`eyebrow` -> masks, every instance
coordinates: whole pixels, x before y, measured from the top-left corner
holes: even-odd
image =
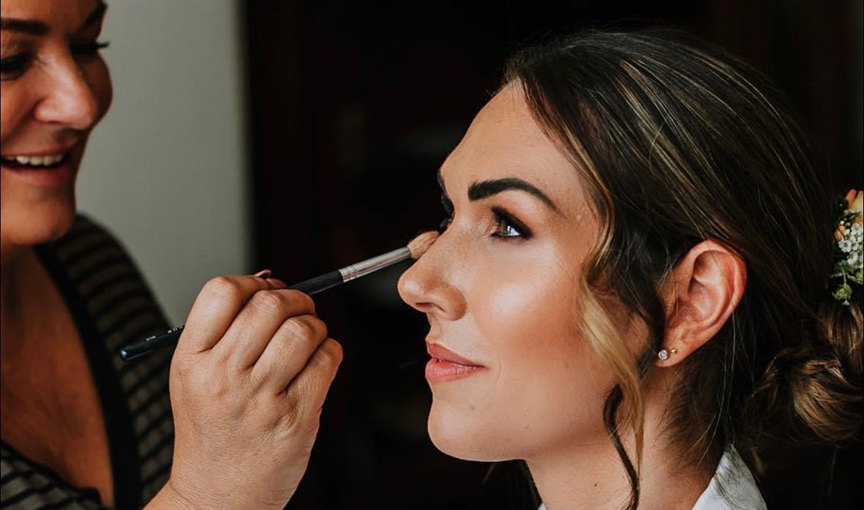
[[[556,213],[562,214],[560,210],[548,195],[534,185],[528,182],[518,178],[503,178],[483,181],[473,183],[469,188],[468,193],[468,197],[470,201],[474,201],[483,199],[505,191],[516,190],[525,192],[537,198]],[[447,193],[442,174],[439,169],[437,176],[438,183],[446,197]]]
[[[518,178],[503,178],[483,181],[472,183],[468,191],[468,197],[470,201],[474,201],[486,198],[505,191],[516,190],[525,192],[537,198],[555,212],[560,214],[560,211],[553,201],[546,194],[533,184]]]
[[[12,18],[0,18],[0,30],[16,31],[38,36],[42,36],[50,32],[50,27],[45,23],[41,21],[31,20],[27,20]]]
[[[36,20],[29,20],[13,18],[0,18],[0,29],[25,33],[37,36],[42,36],[50,33],[50,28],[48,24],[42,21]],[[104,16],[107,6],[104,2],[99,2],[95,8],[87,17],[79,30],[83,29],[98,21]]]

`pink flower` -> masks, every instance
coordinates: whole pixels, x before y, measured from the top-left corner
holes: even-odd
[[[847,205],[848,210],[854,211],[859,213],[859,216],[862,212],[862,202],[864,202],[864,192],[851,189],[847,194],[845,198]]]
[[[852,189],[847,194],[845,198],[847,205],[847,210],[857,213],[851,221],[856,224],[860,224],[864,223],[864,214],[862,214],[862,202],[864,202],[864,192],[859,190]]]

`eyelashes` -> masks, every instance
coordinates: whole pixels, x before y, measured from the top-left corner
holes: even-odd
[[[71,46],[72,54],[80,56],[91,56],[96,54],[101,50],[107,48],[110,44],[109,42],[89,41],[88,42],[78,43],[73,43]]]
[[[452,202],[446,195],[442,193],[440,199],[442,207],[445,213],[445,217],[438,226],[438,230],[439,234],[443,233],[449,226],[453,219],[454,215],[454,207]]]
[[[496,206],[490,209],[493,214],[495,219],[495,229],[490,235],[491,237],[505,240],[529,240],[533,235],[530,229],[504,208]],[[441,204],[446,216],[439,225],[438,229],[439,233],[443,233],[451,224],[454,217],[454,207],[452,202],[445,194],[441,194]]]
[[[16,78],[23,74],[29,67],[34,57],[33,52],[24,52],[0,59],[0,78],[3,81],[11,80]]]
[[[532,233],[525,225],[504,209],[499,207],[493,207],[492,211],[496,219],[496,230],[492,235],[499,238],[528,240],[532,237]]]

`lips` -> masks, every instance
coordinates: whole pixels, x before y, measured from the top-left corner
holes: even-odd
[[[44,156],[28,156],[24,158],[17,156],[10,157],[3,155],[0,159],[0,166],[6,176],[21,184],[48,188],[67,189],[69,183],[73,181],[77,172],[77,159],[72,151],[63,153],[51,154]],[[63,155],[58,160],[56,155]],[[20,163],[19,158],[25,161]]]
[[[439,344],[427,342],[427,351],[432,359],[426,364],[425,375],[429,382],[445,382],[464,378],[483,370],[485,367],[476,363],[453,352]]]
[[[70,156],[67,151],[54,154],[48,154],[43,156],[21,155],[6,157],[8,156],[0,156],[0,164],[10,168],[32,168],[36,169],[57,167]]]
[[[24,152],[10,152],[0,155],[0,165],[2,169],[19,182],[42,187],[64,186],[73,180],[77,172],[77,164],[80,154],[79,147],[83,141],[77,140],[73,143],[50,148]]]

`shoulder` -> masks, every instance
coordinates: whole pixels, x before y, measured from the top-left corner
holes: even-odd
[[[171,350],[162,350],[128,364],[122,360],[118,351],[123,345],[166,331],[168,324],[149,287],[127,250],[109,230],[85,216],[79,214],[70,230],[60,239],[37,247],[37,253],[63,296],[75,321],[89,354],[97,386],[114,395],[115,410],[112,414],[116,420],[127,420],[131,427],[127,455],[137,456],[140,467],[140,481],[145,501],[153,497],[165,481],[170,470],[173,447],[173,426],[168,389]]]
[[[115,337],[114,343],[145,336],[166,328],[166,322],[152,292],[131,256],[122,244],[108,229],[84,215],[78,215],[70,230],[61,239],[39,246],[37,250],[45,265],[66,296],[82,306],[103,338]]]
[[[84,215],[78,214],[70,230],[61,238],[39,247],[40,255],[49,262],[55,264],[75,286],[77,290],[82,291],[82,297],[88,296],[102,284],[112,281],[134,279],[143,284],[143,278],[137,266],[124,246],[108,229]]]
[[[74,274],[69,275],[73,277],[88,270],[104,266],[104,262],[116,262],[134,266],[130,256],[125,248],[120,242],[108,229],[84,215],[78,214],[70,230],[63,237],[45,245],[44,249],[52,251],[60,263]]]

